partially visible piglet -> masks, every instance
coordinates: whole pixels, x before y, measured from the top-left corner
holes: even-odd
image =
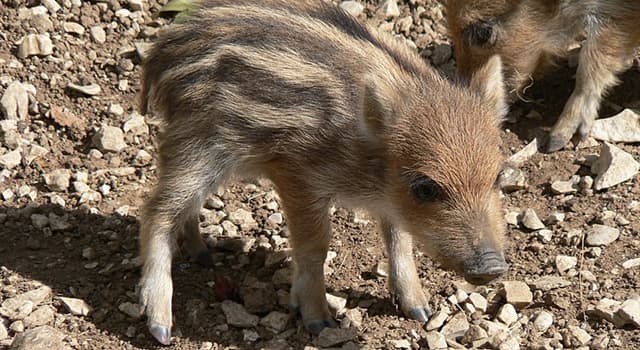
[[[531,83],[536,73],[555,59],[569,56],[568,48],[582,41],[574,91],[565,106],[546,143],[546,150],[552,152],[563,148],[576,133],[579,139],[587,137],[598,114],[598,110],[603,94],[617,82],[616,76],[627,68],[633,57],[635,48],[640,47],[640,1],[632,0],[447,0],[447,18],[455,48],[458,71],[461,77],[468,78],[492,56],[499,53],[504,63],[505,84],[512,100],[526,86]]]

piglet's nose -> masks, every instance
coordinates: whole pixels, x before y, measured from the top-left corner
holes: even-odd
[[[485,284],[500,276],[508,271],[509,266],[505,261],[502,253],[493,248],[487,247],[482,247],[477,252],[475,256],[465,262],[464,271],[464,276],[467,281],[473,284]]]

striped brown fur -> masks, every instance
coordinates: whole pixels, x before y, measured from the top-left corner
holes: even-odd
[[[328,209],[335,200],[352,207],[364,207],[380,219],[389,251],[391,292],[397,296],[403,313],[425,322],[429,315],[428,300],[420,285],[412,254],[412,240],[424,245],[424,250],[445,266],[465,274],[470,281],[486,282],[507,269],[502,254],[503,221],[495,181],[503,160],[499,151],[500,98],[493,93],[502,89],[493,77],[500,76],[500,58],[491,59],[467,87],[451,85],[426,65],[417,54],[394,39],[368,28],[336,7],[319,1],[268,0],[256,1],[207,0],[183,24],[174,24],[161,35],[146,60],[142,79],[141,110],[157,113],[165,123],[159,139],[159,182],[146,204],[141,220],[141,247],[144,263],[141,294],[152,334],[162,343],[169,343],[171,322],[171,257],[180,237],[187,250],[204,265],[212,261],[198,233],[198,211],[206,195],[233,177],[268,177],[279,193],[290,230],[294,271],[290,303],[300,311],[306,328],[313,332],[335,324],[328,311],[322,269],[331,236]]]
[[[587,137],[597,116],[601,99],[608,89],[617,83],[617,75],[626,69],[633,58],[634,50],[640,46],[640,1],[632,0],[470,0],[447,0],[447,17],[454,45],[459,75],[468,78],[492,56],[499,53],[503,60],[506,86],[513,101],[525,86],[529,86],[537,75],[552,66],[557,59],[569,57],[569,48],[584,40],[579,56],[579,63],[576,75],[576,86],[556,124],[551,131],[546,147],[549,152],[563,148],[574,135],[579,139]]]

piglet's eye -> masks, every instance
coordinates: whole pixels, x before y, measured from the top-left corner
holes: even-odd
[[[472,46],[483,47],[490,47],[494,45],[497,39],[497,35],[493,21],[478,21],[470,25],[463,30],[463,36],[467,43]]]
[[[416,198],[420,201],[425,202],[429,202],[433,201],[441,194],[442,190],[440,186],[436,182],[429,178],[425,176],[421,176],[416,178],[412,181],[410,186],[413,193]]]

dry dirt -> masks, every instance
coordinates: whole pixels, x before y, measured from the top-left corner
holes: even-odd
[[[13,80],[34,85],[36,94],[30,98],[28,115],[18,121],[16,140],[3,135],[0,155],[16,148],[30,149],[33,144],[46,148],[49,153],[0,173],[0,302],[45,284],[54,292],[43,304],[56,310],[53,315],[37,322],[51,325],[65,335],[64,342],[74,349],[146,349],[159,347],[147,333],[144,318],[133,318],[118,310],[124,302],[137,303],[136,284],[141,274],[136,263],[139,208],[155,180],[155,161],[139,150],[154,154],[155,127],[125,132],[126,147],[120,152],[96,152],[91,139],[102,125],[122,127],[134,111],[141,66],[134,44],[152,41],[158,29],[171,21],[156,17],[165,0],[143,0],[143,11],[133,11],[139,2],[122,0],[95,1],[62,1],[60,11],[30,18],[25,9],[41,5],[39,0],[3,0],[0,9],[0,96]],[[556,211],[567,214],[564,222],[546,225],[554,233],[550,242],[542,242],[539,236],[521,227],[509,226],[507,257],[512,267],[508,274],[479,292],[497,304],[484,315],[476,313],[470,319],[494,319],[495,307],[505,303],[495,296],[501,280],[531,281],[543,276],[560,276],[554,262],[558,254],[578,257],[578,265],[562,275],[572,286],[546,291],[534,290],[533,303],[520,311],[520,322],[515,325],[521,348],[531,348],[543,338],[554,338],[557,348],[563,343],[562,332],[570,326],[579,326],[594,338],[586,346],[608,339],[610,348],[640,349],[640,332],[631,326],[616,328],[613,324],[585,315],[586,310],[604,297],[622,301],[638,296],[640,268],[623,269],[619,263],[640,256],[640,207],[633,199],[640,199],[640,182],[637,177],[605,191],[553,196],[549,188],[552,181],[569,179],[572,175],[590,175],[589,169],[576,163],[580,157],[598,152],[598,147],[534,155],[522,167],[530,186],[504,196],[504,207],[510,212],[533,208],[543,220]],[[170,349],[302,348],[313,345],[313,338],[304,331],[299,320],[292,317],[284,330],[276,333],[261,325],[245,330],[228,325],[220,306],[220,298],[231,297],[261,317],[272,311],[288,312],[286,306],[288,259],[265,267],[265,262],[287,246],[286,218],[278,224],[277,196],[266,182],[237,184],[221,191],[203,214],[201,226],[218,266],[206,270],[180,254],[174,261],[174,341]],[[425,325],[404,318],[391,304],[385,277],[376,273],[376,266],[387,259],[375,223],[360,213],[338,208],[333,216],[334,238],[330,248],[335,254],[326,277],[329,293],[347,298],[347,306],[363,316],[355,338],[344,348],[427,348]],[[544,135],[559,113],[572,88],[572,69],[563,64],[560,72],[537,84],[527,97],[533,102],[517,104],[514,114],[526,115],[529,110],[539,111],[544,120],[521,119],[504,125],[504,153],[515,153],[535,137]],[[448,75],[454,69],[442,16],[442,6],[431,0],[401,0],[399,18],[380,19],[372,1],[367,1],[362,18],[379,25],[412,15],[421,6],[425,10],[403,35],[415,41],[418,50]],[[434,312],[448,303],[447,299],[459,289],[469,289],[458,275],[440,269],[426,257],[416,253],[424,289],[431,294]],[[623,83],[606,98],[602,115],[611,115],[626,107],[640,107],[640,70],[637,65],[622,77]],[[619,239],[598,251],[564,238],[571,229],[586,229],[599,222],[621,229]],[[17,58],[17,42],[28,33],[49,33],[53,43],[53,54],[42,57]],[[90,192],[78,184],[54,192],[45,184],[44,175],[59,169],[70,169],[73,181],[85,182]],[[83,298],[94,310],[87,316],[73,316],[64,308],[58,297]],[[229,222],[218,226],[219,219],[241,208],[251,212],[256,223],[239,226]],[[553,324],[543,335],[534,331],[531,318],[543,309],[555,315]],[[102,92],[91,98],[66,88],[68,83],[100,85]],[[0,316],[0,322],[10,329],[4,340],[0,331],[0,349],[10,346],[20,327]],[[106,30],[106,43],[97,43],[88,30],[96,25]],[[64,22],[79,22],[86,31],[82,34],[65,33]],[[619,146],[640,160],[640,150],[634,145]],[[579,277],[578,271],[588,270],[596,277],[591,282]],[[108,113],[109,105],[120,104],[125,113]]]

